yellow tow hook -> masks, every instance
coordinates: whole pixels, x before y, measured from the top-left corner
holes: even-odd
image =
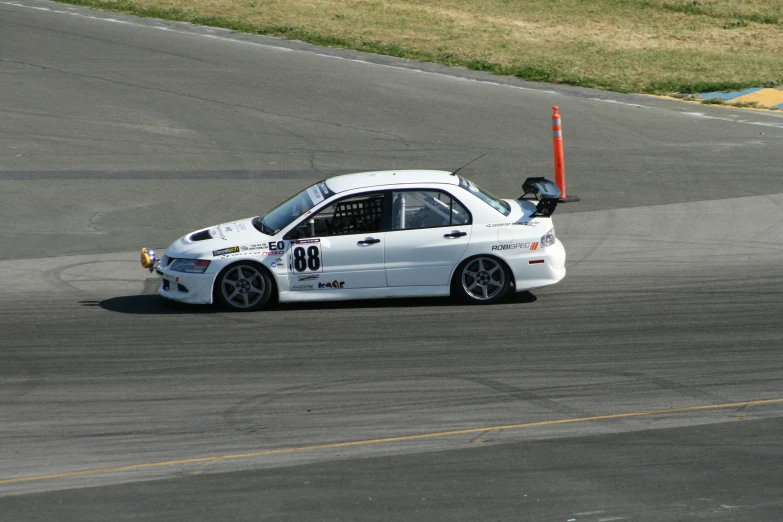
[[[145,247],[141,249],[140,260],[142,267],[149,270],[151,272],[155,270],[159,263],[159,260],[156,259],[156,254],[154,250]]]

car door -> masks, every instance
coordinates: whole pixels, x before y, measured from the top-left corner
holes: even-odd
[[[386,281],[389,287],[410,286],[440,286],[449,285],[449,279],[453,269],[463,254],[469,243],[472,231],[472,218],[466,207],[450,194],[439,190],[412,189],[392,192],[392,226],[386,236],[385,253]]]
[[[341,199],[301,221],[287,237],[290,241],[289,260],[289,288],[293,291],[325,291],[339,289],[386,288],[384,248],[387,234],[382,229],[385,193],[379,192],[355,195]]]

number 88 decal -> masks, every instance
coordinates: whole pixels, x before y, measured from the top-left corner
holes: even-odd
[[[300,246],[296,246],[293,250],[293,265],[295,272],[312,272],[321,271],[322,266],[321,257],[320,245],[311,245],[306,247]]]

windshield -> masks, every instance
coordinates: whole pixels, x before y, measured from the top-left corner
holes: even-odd
[[[467,190],[505,216],[510,214],[511,207],[507,202],[503,201],[474,183],[459,176],[459,183],[461,187]]]
[[[324,181],[322,181],[304,190],[283,203],[262,217],[259,221],[263,233],[271,235],[275,235],[309,210],[326,199],[332,196],[333,192],[329,190]]]

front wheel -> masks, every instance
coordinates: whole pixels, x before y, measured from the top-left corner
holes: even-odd
[[[272,293],[272,280],[265,270],[252,263],[239,263],[229,267],[221,273],[216,282],[215,289],[215,295],[218,302],[228,309],[236,311],[253,311],[261,309],[269,300]]]
[[[499,302],[506,294],[510,285],[510,277],[507,269],[497,258],[481,256],[469,259],[463,262],[456,271],[454,287],[457,295],[464,301],[476,304],[490,304]]]

